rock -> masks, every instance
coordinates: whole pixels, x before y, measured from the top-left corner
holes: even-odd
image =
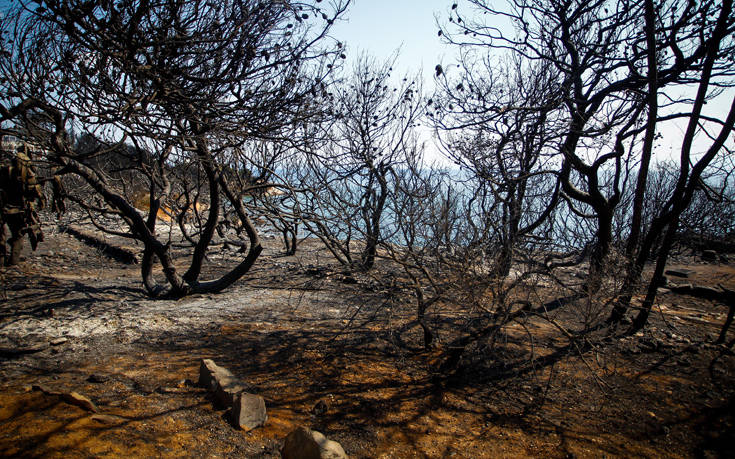
[[[665,271],[665,274],[677,277],[686,278],[690,275],[696,273],[693,270],[684,268],[680,268],[676,269],[669,269]]]
[[[641,340],[640,339],[639,347],[642,352],[655,352],[662,345],[661,341],[655,338],[649,338],[647,337]]]
[[[324,414],[328,411],[328,404],[323,400],[319,400],[314,406],[311,411],[313,415],[320,416]]]
[[[216,389],[217,384],[217,380],[215,375],[220,371],[225,370],[217,365],[210,359],[202,359],[200,364],[200,368],[198,384],[199,386],[207,389],[213,391]]]
[[[88,382],[93,383],[103,383],[108,381],[110,377],[98,374],[91,374],[87,379]]]
[[[66,343],[68,340],[68,338],[62,337],[50,341],[52,342],[49,343],[53,346],[57,346]]]
[[[728,264],[729,263],[729,259],[726,255],[722,254],[719,257],[719,259],[720,263],[724,264]]]
[[[348,457],[339,443],[327,439],[324,435],[319,432],[308,429],[304,427],[299,427],[294,430],[286,437],[281,453],[283,459],[345,459]]]
[[[233,374],[226,369],[217,365],[210,359],[202,359],[200,367],[199,385],[213,392],[216,400],[223,407],[228,408],[233,406],[237,396],[248,388],[240,382]]]
[[[67,394],[62,394],[62,398],[67,402],[71,404],[79,407],[88,411],[97,412],[98,410],[97,406],[87,397],[76,392],[71,392]]]
[[[692,288],[692,284],[688,283],[689,284],[682,284],[670,285],[669,288],[672,291],[676,293],[683,294],[688,294],[691,292]]]
[[[97,412],[98,410],[97,406],[87,397],[76,392],[69,392],[53,391],[42,385],[34,385],[33,389],[41,392],[49,396],[56,396],[68,403],[79,407],[88,411]]]
[[[702,253],[702,258],[704,261],[713,262],[717,262],[718,258],[718,253],[714,250],[704,250]]]
[[[257,395],[246,393],[241,393],[236,398],[231,411],[231,418],[234,425],[246,431],[248,431],[260,426],[264,425],[267,420],[266,406],[263,397]]]
[[[223,381],[222,385],[218,386],[214,394],[217,401],[224,407],[230,407],[234,406],[237,396],[246,390],[246,386],[239,384],[235,379]]]

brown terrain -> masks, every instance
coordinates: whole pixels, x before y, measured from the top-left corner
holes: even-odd
[[[441,351],[421,351],[413,304],[393,294],[383,272],[369,276],[343,273],[315,240],[306,240],[295,257],[282,257],[279,239],[266,237],[266,249],[252,273],[222,294],[153,301],[143,294],[137,265],[116,262],[100,250],[47,224],[46,241],[19,266],[3,269],[0,284],[0,457],[278,457],[284,436],[297,425],[306,425],[339,442],[352,458],[497,457],[735,457],[735,355],[726,345],[715,344],[729,308],[724,304],[662,289],[647,330],[626,338],[600,336],[570,343],[561,329],[574,328],[589,305],[584,299],[549,312],[547,318],[529,317],[509,327],[499,343],[490,350],[479,347],[469,352],[454,375],[436,373]],[[265,426],[246,432],[233,428],[207,392],[195,386],[201,358],[209,358],[227,368],[266,400],[269,418]],[[694,255],[681,255],[671,266],[692,269],[686,283],[735,289],[735,267],[725,263],[704,263]],[[462,325],[462,312],[444,305],[430,311],[445,343]],[[97,413],[49,392],[77,393],[96,404]],[[210,255],[211,264],[223,266],[236,262],[238,254],[223,251]],[[131,242],[108,238],[108,242],[122,246]],[[322,400],[327,411],[312,409]]]

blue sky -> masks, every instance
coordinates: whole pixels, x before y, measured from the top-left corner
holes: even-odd
[[[425,96],[431,94],[434,89],[434,69],[438,63],[446,64],[455,60],[456,48],[443,43],[439,37],[436,16],[442,22],[446,21],[450,8],[454,2],[449,0],[353,0],[342,21],[335,24],[331,31],[333,37],[347,44],[348,66],[359,53],[364,52],[380,60],[388,59],[399,49],[399,54],[396,66],[397,75],[415,74],[421,70]],[[431,128],[424,123],[420,129],[420,136],[425,143],[427,159],[434,161],[444,160],[431,139]]]
[[[442,63],[445,67],[454,61],[458,53],[457,47],[444,44],[438,36],[437,16],[440,23],[445,23],[454,0],[353,0],[342,21],[336,23],[331,32],[332,36],[345,42],[348,47],[348,62],[360,52],[365,51],[379,59],[387,59],[400,47],[397,69],[400,75],[407,72],[414,73],[422,69],[425,95],[430,95],[434,87],[433,80],[435,64]],[[659,153],[661,159],[677,157],[681,143],[684,128],[683,123],[663,123],[659,128],[664,138],[658,142],[660,146]],[[735,90],[729,90],[706,106],[706,113],[718,117],[724,117],[735,94]],[[695,151],[703,151],[709,146],[709,142],[702,140],[695,143]],[[423,134],[432,157],[437,158],[437,152],[430,144],[428,132]],[[471,14],[470,10],[465,10],[465,14]]]
[[[343,20],[335,24],[331,32],[334,37],[345,42],[348,47],[348,57],[354,57],[362,50],[379,59],[388,59],[400,46],[400,54],[398,60],[399,73],[415,72],[423,67],[424,82],[427,88],[431,86],[435,66],[442,61],[452,61],[455,53],[453,47],[444,45],[437,35],[438,29],[436,24],[435,15],[446,18],[453,2],[448,0],[353,0]]]

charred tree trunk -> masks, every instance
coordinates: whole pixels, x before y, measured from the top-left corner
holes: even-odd
[[[417,308],[417,320],[423,331],[423,345],[426,350],[430,349],[434,340],[434,334],[426,321],[426,315],[425,317],[426,310],[429,305],[425,300],[422,289],[421,287],[416,287],[415,292],[416,292]]]
[[[652,0],[646,0],[644,5],[646,41],[647,45],[648,91],[646,100],[647,112],[647,121],[641,160],[638,172],[634,197],[629,239],[626,248],[627,267],[622,289],[622,294],[615,302],[608,322],[615,324],[620,322],[629,308],[633,293],[640,283],[643,267],[648,256],[648,252],[643,259],[636,255],[639,248],[643,221],[643,209],[646,187],[656,131],[656,126],[658,114],[658,73],[655,28],[655,12]]]
[[[374,179],[378,182],[379,188],[377,194],[374,190],[370,189],[363,211],[365,216],[366,226],[366,245],[361,256],[361,268],[368,271],[374,267],[378,244],[380,240],[381,226],[381,219],[387,198],[388,192],[388,186],[386,176],[388,170],[382,163],[374,172]]]
[[[598,213],[598,227],[596,237],[596,242],[590,255],[588,280],[586,285],[587,293],[592,294],[598,292],[602,286],[602,281],[607,270],[605,265],[609,254],[612,240],[612,214],[603,213]]]
[[[298,240],[298,225],[295,225],[282,228],[282,235],[284,243],[285,249],[285,255],[290,256],[295,255],[297,250]]]
[[[667,211],[658,217],[655,223],[662,229],[664,225],[667,227],[662,246],[658,253],[654,275],[649,284],[645,300],[631,327],[631,332],[636,332],[646,325],[658,288],[663,278],[663,273],[668,256],[676,236],[681,215],[691,202],[701,179],[702,173],[724,146],[735,126],[735,98],[733,98],[726,120],[720,124],[721,128],[706,153],[692,166],[691,152],[695,136],[701,120],[703,107],[707,100],[708,88],[711,82],[713,69],[719,53],[721,45],[728,35],[728,25],[732,12],[733,0],[724,0],[712,38],[708,41],[702,66],[702,71],[684,139],[682,145],[679,176],[676,187],[666,205]],[[653,236],[657,236],[656,232],[652,229]],[[650,247],[652,238],[648,237]]]

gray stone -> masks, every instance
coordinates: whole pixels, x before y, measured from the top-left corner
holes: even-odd
[[[669,269],[665,271],[665,274],[677,277],[686,278],[690,275],[696,273],[693,270],[684,268],[680,268],[676,269]]]
[[[246,393],[241,393],[236,398],[231,410],[232,421],[235,426],[247,431],[264,425],[267,420],[266,406],[263,397],[257,395]]]
[[[207,389],[213,391],[217,385],[217,381],[215,375],[221,368],[214,363],[211,359],[202,359],[200,364],[200,368],[198,384],[199,386]]]
[[[246,386],[241,384],[235,379],[228,379],[220,381],[222,382],[217,388],[214,393],[216,399],[222,406],[226,408],[234,406],[237,396],[244,392],[247,388]]]
[[[289,434],[286,438],[281,453],[283,459],[344,459],[349,458],[340,444],[334,441],[330,441],[319,432],[308,429],[304,427],[298,427]]]
[[[235,399],[240,393],[245,391],[246,387],[230,372],[226,369],[217,365],[211,359],[203,359],[200,366],[199,385],[214,393],[215,398],[219,405],[225,408],[228,408],[234,405]]]

